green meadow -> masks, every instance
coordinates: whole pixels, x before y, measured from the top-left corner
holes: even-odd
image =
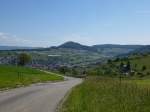
[[[0,68],[0,89],[7,88],[13,88],[21,86],[25,86],[33,83],[43,82],[52,81],[56,81],[63,80],[63,77],[58,75],[59,74],[52,73],[48,73],[35,69],[24,67],[13,66],[1,65]]]
[[[62,106],[61,110],[59,111],[64,112],[150,112],[150,80],[144,80],[122,79],[120,83],[120,80],[116,78],[96,77],[89,77],[81,84],[74,88],[72,90],[69,96]]]

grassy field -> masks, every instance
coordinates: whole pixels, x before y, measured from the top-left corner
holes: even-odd
[[[146,70],[142,72],[146,72],[144,73],[149,72],[150,72],[150,62],[149,64],[150,60],[150,55],[146,55],[148,56],[144,56],[139,58],[135,58],[131,59],[132,67],[137,69],[140,70],[142,69],[142,66],[146,66]],[[136,67],[135,68],[135,66],[136,66]]]
[[[122,80],[121,84],[119,80],[120,79],[114,78],[94,77],[91,77],[87,79],[82,83],[82,84],[74,88],[69,96],[62,106],[61,111],[62,112],[150,112],[150,106],[149,108],[150,102],[150,88],[149,83],[150,85],[150,80],[133,80],[133,81],[128,79]]]
[[[149,73],[150,75],[150,55],[146,55],[144,56],[133,56],[129,57],[129,60],[131,64],[131,67],[137,71],[139,71],[143,73],[144,74]],[[126,63],[126,61],[120,61],[114,64],[120,65],[121,62]],[[145,66],[146,68],[146,70],[142,71],[142,67]]]
[[[46,73],[35,69],[23,67],[11,66],[7,66],[1,65],[0,68],[0,89],[7,88],[12,88],[25,85],[28,85],[32,83],[43,82],[50,81],[54,81],[63,80],[63,77],[56,75],[58,74],[52,73]]]
[[[88,75],[98,75],[113,76],[118,76],[116,75],[120,76],[120,74],[122,74],[120,70],[121,70],[120,67],[121,63],[124,63],[122,64],[127,65],[128,62],[130,62],[130,68],[132,73],[130,75],[138,78],[138,77],[140,78],[145,77],[150,78],[150,54],[148,55],[140,55],[130,56],[127,58],[123,58],[116,61],[117,60],[111,60],[113,61],[104,64],[98,65],[95,66],[90,68],[89,70],[88,68]]]

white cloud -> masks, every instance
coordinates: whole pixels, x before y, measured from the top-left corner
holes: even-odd
[[[15,46],[24,46],[25,44],[25,42],[29,42],[30,41],[22,38],[18,38],[17,36],[6,33],[0,32],[0,45],[4,45]]]
[[[22,38],[15,35],[14,35],[7,33],[0,32],[0,45],[15,46],[24,46],[39,47],[49,47],[50,45],[49,41],[50,42],[51,41],[45,40],[35,40]]]

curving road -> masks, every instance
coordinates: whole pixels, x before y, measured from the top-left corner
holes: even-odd
[[[59,103],[63,98],[68,91],[74,86],[81,83],[83,79],[71,78],[68,77],[66,81],[53,83],[38,84],[32,85],[28,87],[23,88],[19,88],[3,92],[0,92],[0,112],[55,112],[56,108]]]

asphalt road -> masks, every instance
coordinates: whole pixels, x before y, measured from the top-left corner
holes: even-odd
[[[63,98],[68,91],[74,86],[82,82],[82,80],[81,79],[73,78],[68,78],[68,80],[61,82],[52,83],[38,84],[32,85],[28,87],[24,87],[11,90],[3,92],[0,92],[0,112],[55,112],[56,108],[59,103]]]

